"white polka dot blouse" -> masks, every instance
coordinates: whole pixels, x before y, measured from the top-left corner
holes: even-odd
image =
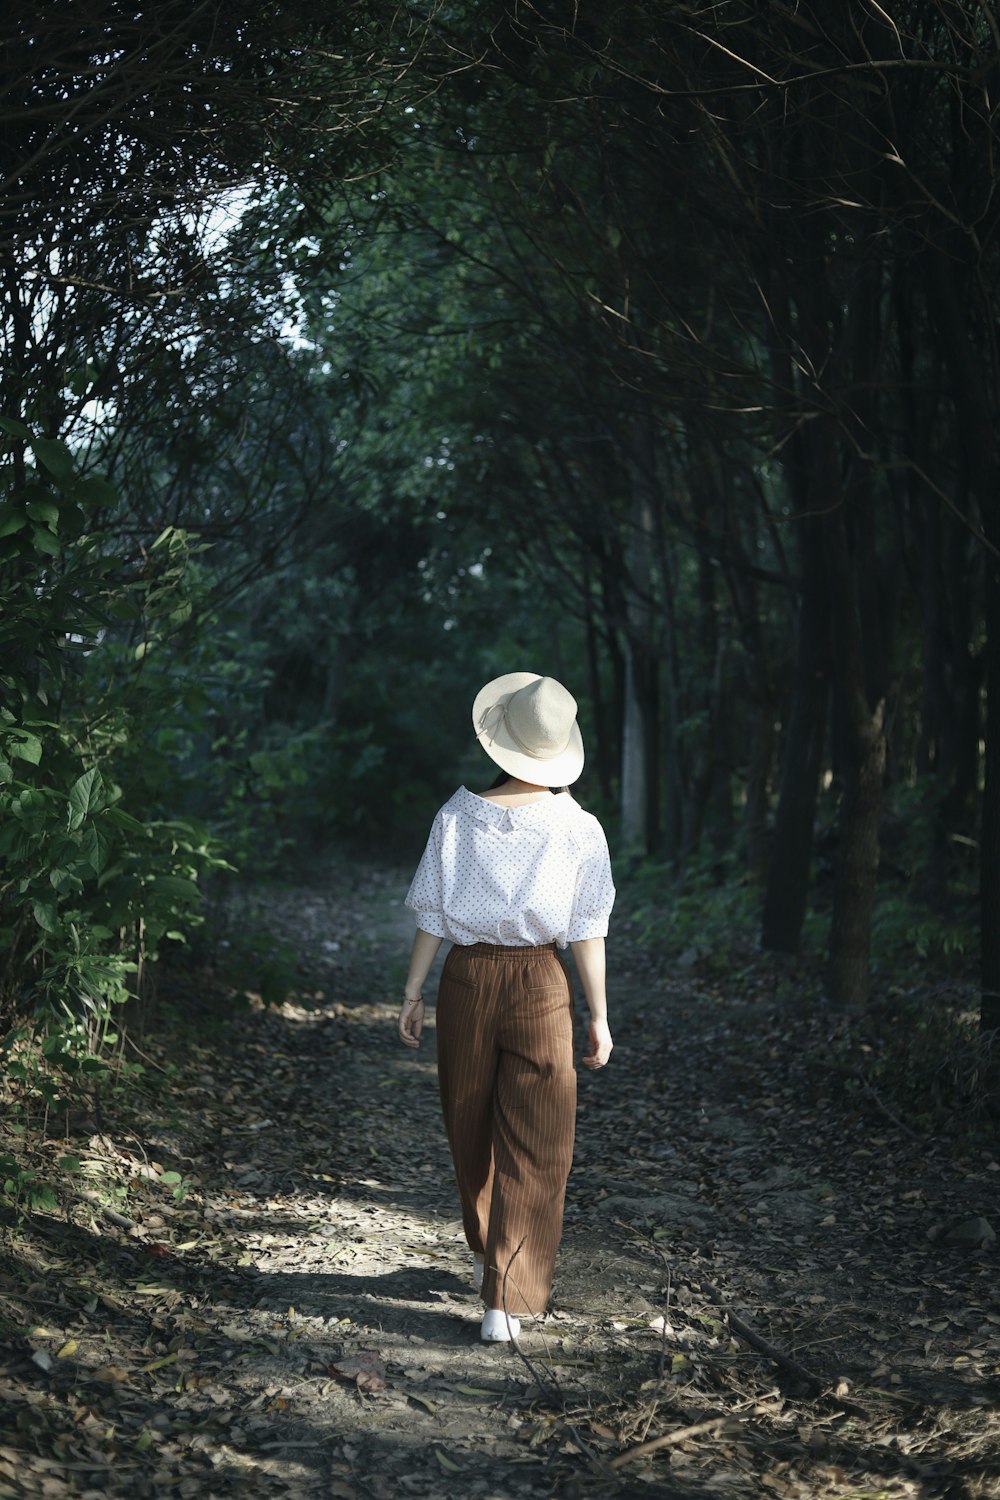
[[[566,792],[518,807],[504,808],[462,787],[439,810],[405,902],[415,913],[418,929],[464,946],[479,942],[516,946],[535,946],[555,942],[559,947],[584,939],[606,936],[615,895],[607,841],[600,823]]]

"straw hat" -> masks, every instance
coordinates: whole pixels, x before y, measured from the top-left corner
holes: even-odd
[[[578,704],[566,688],[553,678],[523,671],[499,676],[481,689],[473,704],[473,723],[479,742],[489,757],[509,775],[543,786],[566,786],[577,780],[584,765],[584,748],[576,717]]]

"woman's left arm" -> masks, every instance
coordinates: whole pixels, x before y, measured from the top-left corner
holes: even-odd
[[[421,992],[424,983],[439,949],[442,939],[419,928],[415,932],[408,973],[404,988],[404,998],[399,1017],[399,1035],[404,1044],[414,1049],[419,1047],[424,1015],[424,1004]]]

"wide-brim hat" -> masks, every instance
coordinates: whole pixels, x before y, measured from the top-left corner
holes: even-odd
[[[486,684],[475,697],[472,714],[474,729],[482,748],[498,766],[512,776],[543,786],[566,786],[577,780],[584,766],[584,747],[577,720],[577,700],[555,679],[526,671],[502,675]]]

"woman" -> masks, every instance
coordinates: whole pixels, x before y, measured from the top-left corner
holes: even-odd
[[[570,985],[557,950],[571,946],[590,1012],[590,1049],[582,1063],[593,1070],[606,1065],[613,1045],[607,1019],[604,940],[615,895],[606,840],[601,825],[564,790],[581,775],[584,753],[573,696],[550,676],[510,673],[489,682],[474,699],[473,722],[478,741],[504,774],[482,795],[461,787],[438,812],[406,901],[418,919],[399,1021],[400,1038],[410,1048],[419,1048],[424,1016],[422,988],[443,938],[451,940],[437,1000],[438,1072],[444,1119],[459,1188],[465,1233],[473,1255],[473,1279],[485,1302],[481,1338],[507,1342],[521,1331],[517,1313],[542,1313],[548,1302],[573,1148],[576,1097]]]

